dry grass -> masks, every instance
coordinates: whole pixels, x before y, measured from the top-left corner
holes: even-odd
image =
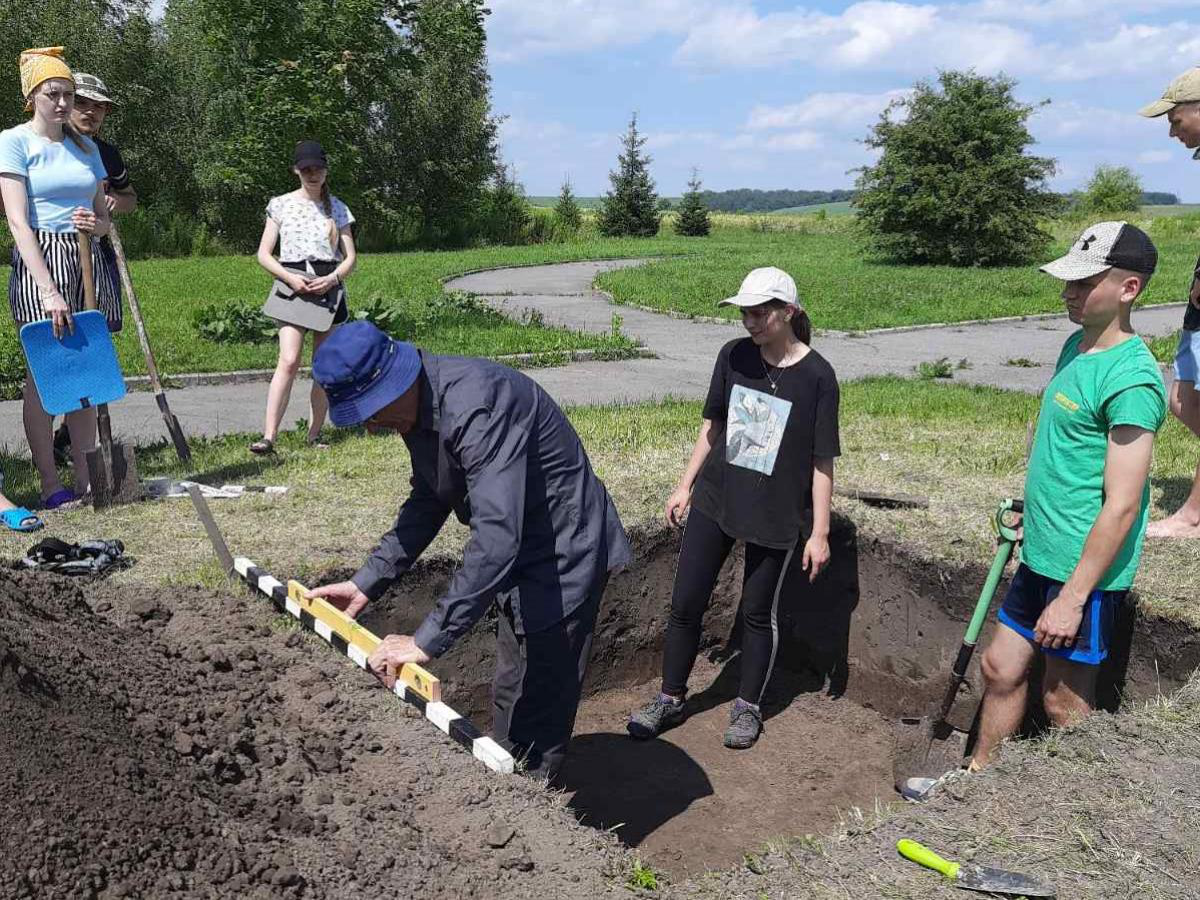
[[[924,510],[886,510],[838,497],[835,508],[854,520],[864,534],[904,544],[920,554],[958,564],[984,562],[993,551],[989,517],[999,499],[1022,493],[1027,425],[1037,413],[1037,399],[1013,392],[897,379],[878,379],[844,385],[838,483],[864,489],[926,495],[931,506]],[[330,451],[305,448],[295,432],[284,436],[277,459],[262,461],[245,452],[245,438],[235,436],[197,445],[200,481],[287,485],[290,492],[276,499],[253,494],[239,500],[217,500],[210,503],[232,549],[280,572],[307,578],[324,571],[357,565],[391,523],[410,477],[407,456],[397,439],[367,439],[346,432],[335,434]],[[671,401],[646,406],[576,408],[569,413],[627,525],[656,521],[689,453],[699,422],[699,404]],[[63,538],[120,537],[140,562],[121,579],[177,580],[219,577],[203,532],[187,500],[173,500],[109,510],[101,519],[89,510],[48,514],[49,532]],[[1194,544],[1186,542],[1149,542],[1136,586],[1150,611],[1200,627],[1200,605],[1195,602]],[[1182,502],[1200,448],[1178,423],[1170,422],[1157,444],[1152,495],[1155,518]],[[142,475],[182,474],[168,448],[162,446],[138,452]],[[28,462],[2,458],[9,487],[26,503],[35,497]],[[437,554],[459,554],[467,532],[453,519],[428,551]],[[0,535],[0,553],[16,557],[33,542],[25,535]]]

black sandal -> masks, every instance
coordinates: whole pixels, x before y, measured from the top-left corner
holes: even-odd
[[[250,444],[249,451],[256,455],[266,455],[274,453],[274,442],[266,438],[262,438]]]

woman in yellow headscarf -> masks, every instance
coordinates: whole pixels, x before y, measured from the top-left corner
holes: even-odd
[[[110,223],[102,185],[106,174],[96,145],[69,126],[75,91],[73,76],[58,47],[27,50],[20,55],[21,88],[33,115],[31,121],[0,132],[0,193],[15,247],[9,285],[10,309],[18,328],[27,322],[51,319],[56,335],[72,329],[72,313],[83,309],[83,284],[77,232],[91,233],[94,271],[103,271],[96,237],[107,233]],[[81,410],[66,417],[71,437],[76,489],[67,489],[60,481],[54,459],[50,417],[43,409],[31,376],[26,375],[23,412],[26,434],[40,478],[43,508],[52,509],[79,501],[90,487],[85,453],[96,445],[96,420],[94,409]],[[120,328],[119,306],[104,278],[96,280],[97,299],[113,330]]]

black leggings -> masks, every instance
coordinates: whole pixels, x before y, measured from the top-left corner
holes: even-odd
[[[683,696],[700,644],[703,617],[721,568],[735,542],[715,521],[693,508],[689,514],[678,563],[664,648],[662,692],[672,696]],[[767,548],[748,542],[745,547],[745,564],[741,603],[744,628],[741,651],[741,678],[739,697],[750,703],[759,703],[773,666],[778,642],[777,613],[782,584],[793,551]]]

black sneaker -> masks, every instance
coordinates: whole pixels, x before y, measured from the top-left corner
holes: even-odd
[[[724,746],[733,749],[747,749],[753,746],[762,731],[762,717],[759,707],[737,698],[730,711],[730,723],[725,733],[724,740]]]
[[[670,698],[660,693],[648,704],[631,715],[627,725],[627,731],[635,738],[644,740],[655,737],[664,731],[681,723],[685,717],[683,701]]]

